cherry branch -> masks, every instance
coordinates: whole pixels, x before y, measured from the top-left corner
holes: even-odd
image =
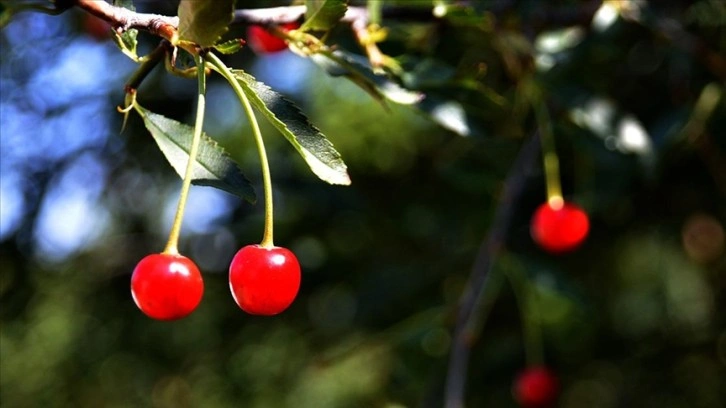
[[[78,7],[110,23],[117,32],[121,33],[129,29],[140,29],[159,36],[171,42],[176,35],[179,19],[175,17],[145,13],[139,13],[125,8],[112,5],[104,1],[84,0],[73,0],[69,5]],[[235,11],[232,23],[243,23],[267,26],[294,22],[303,18],[307,9],[303,6],[289,6],[255,9],[240,9]],[[367,8],[350,6],[347,10],[341,22],[350,24],[352,30],[358,41],[365,49],[371,61],[374,66],[381,66],[384,57],[375,44],[371,42],[368,27],[370,19]],[[433,17],[430,11],[429,16]]]
[[[108,22],[120,33],[132,28],[146,31],[170,41],[175,37],[179,21],[178,17],[136,12],[109,4],[105,1],[87,0],[67,0],[67,7],[76,6]],[[304,5],[251,9],[240,9],[235,11],[232,23],[256,24],[266,26],[289,23],[303,19],[307,9]],[[384,57],[371,38],[369,29],[371,18],[367,7],[349,6],[341,22],[349,24],[357,40],[364,48],[374,66],[380,66]],[[440,21],[444,14],[440,14],[436,9],[397,5],[383,7],[381,13],[383,18],[405,21],[433,22]],[[589,22],[596,9],[593,5],[598,5],[602,0],[592,0],[592,4],[577,13],[546,13],[537,17],[537,23],[550,23],[554,20],[574,20],[578,23]],[[496,4],[488,11],[496,15],[504,14],[513,5],[505,1],[500,4]],[[450,7],[472,7],[469,1],[461,1]]]
[[[139,13],[125,8],[112,5],[105,1],[85,0],[75,0],[72,4],[88,12],[93,15],[109,22],[116,31],[120,33],[130,29],[140,29],[161,37],[170,41],[176,36],[179,21],[178,17],[174,17],[155,14],[143,13]]]
[[[235,11],[233,23],[252,24],[266,26],[296,22],[301,20],[307,11],[306,6],[289,6],[285,7],[278,7],[254,9],[240,9]],[[384,56],[377,47],[374,42],[370,41],[370,33],[368,29],[370,21],[370,15],[368,9],[364,7],[353,6],[349,6],[340,21],[349,24],[357,40],[365,49],[371,62],[374,67],[379,67],[383,65]],[[427,14],[429,18],[434,18],[432,12],[428,10]]]
[[[460,299],[457,320],[454,331],[446,382],[444,407],[449,408],[464,408],[467,373],[470,351],[475,341],[476,334],[471,331],[472,322],[476,320],[479,306],[483,299],[483,295],[491,279],[490,271],[495,257],[504,248],[513,215],[514,208],[525,187],[527,177],[537,163],[540,146],[539,139],[535,134],[521,149],[513,164],[505,182],[505,187],[501,198],[496,208],[492,224],[487,239],[481,244],[468,282]]]

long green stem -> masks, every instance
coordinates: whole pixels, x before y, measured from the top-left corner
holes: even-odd
[[[382,0],[367,0],[367,8],[369,15],[369,24],[381,24],[381,16]]]
[[[547,193],[548,201],[553,208],[561,208],[564,203],[561,188],[559,163],[550,117],[540,93],[539,92],[533,104],[533,108],[540,131]]]
[[[274,246],[273,237],[273,208],[272,185],[268,160],[261,131],[249,99],[229,68],[215,55],[210,53],[208,59],[223,77],[229,82],[240,101],[251,125],[259,156],[261,167],[263,181],[265,212],[264,234],[260,245],[267,248]]]
[[[196,160],[202,133],[205,109],[206,80],[204,58],[200,55],[195,55],[198,75],[198,100],[193,137],[189,155],[189,159],[187,164],[176,213],[167,244],[163,253],[172,254],[178,254],[178,241],[186,203],[191,183],[192,175],[192,171]]]

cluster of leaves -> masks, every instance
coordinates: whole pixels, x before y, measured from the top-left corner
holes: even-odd
[[[254,106],[290,143],[300,154],[315,174],[323,180],[332,184],[350,184],[347,168],[340,155],[328,140],[307,118],[295,104],[242,70],[234,70],[234,77]],[[176,57],[177,47],[190,49],[194,52],[205,52],[213,50],[226,54],[236,52],[244,42],[239,39],[220,41],[232,20],[234,11],[234,1],[183,1],[179,3],[178,13],[179,19],[178,38],[172,40],[174,48],[169,50]],[[256,201],[254,190],[235,162],[219,144],[205,134],[201,142],[200,152],[193,171],[192,184],[216,187],[236,195],[252,203]],[[142,117],[147,128],[152,134],[160,149],[174,169],[182,177],[190,152],[193,127],[148,111],[137,103],[134,94],[130,103]],[[341,0],[309,1],[305,23],[298,31],[327,31],[346,13],[345,3]],[[116,35],[117,43],[122,50],[136,60],[146,62],[136,56],[138,32],[134,29]]]
[[[464,136],[485,134],[479,116],[485,115],[490,120],[506,113],[508,101],[487,85],[467,77],[472,73],[456,71],[431,59],[404,55],[397,59],[384,55],[383,67],[376,66],[367,58],[341,48],[330,48],[320,40],[339,25],[347,10],[347,0],[308,0],[303,25],[289,37],[291,48],[312,61],[330,76],[347,78],[385,106],[390,102],[414,107],[445,128]],[[331,184],[350,184],[347,168],[340,155],[328,140],[291,101],[242,70],[234,70],[235,78],[255,107],[292,145],[319,178]],[[195,47],[228,54],[239,51],[243,42],[239,39],[221,40],[233,18],[234,2],[181,1],[178,11],[180,21],[175,45]],[[255,198],[248,181],[227,153],[206,134],[193,178],[193,184],[217,187],[254,203]],[[149,117],[141,107],[139,112],[168,160],[180,175],[188,156],[192,128],[167,118],[162,125],[158,116]],[[494,41],[492,24],[478,19],[479,13],[469,6],[441,3],[442,11],[449,23],[472,31],[470,35],[484,35]],[[122,51],[137,61],[144,61],[136,55],[137,31],[132,29],[115,36]],[[512,34],[512,38],[498,41],[520,44],[515,53],[523,52],[525,40]],[[431,6],[424,3],[411,6],[413,10],[426,10]],[[507,52],[502,57],[510,60],[522,57]],[[376,42],[385,39],[386,32],[377,34]],[[120,1],[119,6],[134,7],[127,1]],[[382,4],[376,4],[379,13]]]

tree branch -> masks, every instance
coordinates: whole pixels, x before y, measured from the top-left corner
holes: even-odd
[[[132,28],[147,31],[170,41],[175,37],[179,21],[178,17],[136,12],[109,4],[105,1],[91,0],[67,0],[69,7],[76,6],[108,22],[120,33]],[[303,19],[307,8],[302,5],[252,9],[239,9],[234,12],[233,24],[253,24],[265,26],[294,22]],[[370,15],[367,7],[349,6],[341,22],[349,24],[359,43],[366,48],[366,51],[373,60],[378,60],[375,44],[370,44],[368,27],[370,22]],[[435,9],[424,8],[415,6],[397,5],[382,7],[382,18],[404,21],[415,21],[422,22],[440,21],[443,16],[438,14]],[[589,22],[595,9],[592,4],[597,4],[602,0],[592,0],[585,9],[577,12],[562,13],[560,9],[537,15],[536,20],[538,24],[575,22],[580,23]],[[488,11],[496,15],[506,14],[513,5],[507,1],[493,3]],[[450,7],[471,7],[471,1],[461,1]]]
[[[236,11],[234,16],[233,23],[239,23],[260,25],[265,26],[295,22],[301,20],[306,12],[306,6],[291,6],[287,7],[280,7],[253,9],[241,9]],[[368,29],[370,21],[370,14],[366,7],[349,6],[340,22],[349,24],[359,44],[364,47],[371,63],[375,67],[382,67],[384,56],[375,44],[369,40],[370,37]],[[430,19],[434,18],[432,12],[428,10],[427,14]]]
[[[464,404],[467,373],[470,350],[473,343],[472,333],[470,333],[471,322],[477,317],[476,313],[484,292],[490,281],[490,271],[495,257],[505,244],[516,202],[523,191],[528,174],[537,162],[540,145],[539,137],[535,134],[521,149],[505,182],[505,189],[496,209],[492,225],[487,238],[481,245],[474,264],[470,278],[461,298],[449,361],[445,390],[445,396],[444,407],[449,408],[463,408]]]
[[[139,29],[147,31],[170,41],[176,36],[179,21],[178,17],[165,16],[156,14],[140,13],[121,7],[113,6],[105,1],[83,0],[74,0],[72,4],[94,15],[109,22],[117,32],[121,33],[130,29]]]
[[[136,12],[98,0],[65,0],[63,8],[56,11],[61,12],[68,8],[76,6],[108,22],[120,32],[133,28],[143,30],[170,40],[179,24],[178,17]],[[235,11],[233,23],[255,24],[265,26],[288,23],[301,20],[306,12],[306,7],[302,5],[252,9],[240,9]],[[575,10],[570,7],[553,9],[545,8],[534,13],[535,22],[539,25],[555,24],[562,25],[588,23],[602,0],[591,0]],[[382,17],[402,21],[440,21],[443,16],[436,13],[436,9],[432,9],[406,5],[395,5],[382,7]],[[367,7],[349,6],[345,15],[340,21],[350,24],[355,34],[366,29],[371,19]],[[497,16],[509,13],[515,4],[510,1],[501,0],[491,4],[487,11]],[[476,2],[462,0],[448,7],[469,8]]]

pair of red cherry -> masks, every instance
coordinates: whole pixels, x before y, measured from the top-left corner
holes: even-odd
[[[286,248],[273,246],[249,245],[239,250],[232,260],[229,270],[229,284],[234,299],[238,306],[248,313],[256,315],[275,315],[289,307],[298,293],[301,278],[300,265],[294,254]],[[204,289],[202,277],[198,267],[188,258],[178,254],[161,253],[148,255],[139,262],[134,270],[131,281],[131,288],[133,299],[142,312],[152,318],[159,320],[173,320],[185,317],[194,311],[201,301]]]
[[[248,313],[256,315],[275,315],[288,308],[297,295],[300,285],[301,276],[299,262],[293,253],[285,248],[273,246],[270,233],[269,240],[264,239],[262,245],[248,245],[239,250],[232,260],[229,270],[229,284],[234,299],[238,306]],[[202,275],[194,262],[176,252],[176,240],[169,238],[172,243],[163,253],[148,255],[139,262],[133,272],[131,282],[132,298],[144,314],[158,320],[173,320],[185,317],[194,311],[201,301],[204,290]],[[277,52],[287,48],[287,42],[260,26],[250,26],[248,30],[248,42],[257,53],[268,53]],[[281,30],[288,31],[300,27],[296,22],[279,26]],[[265,238],[268,230],[271,224],[266,226]],[[183,194],[181,203],[187,198]],[[269,185],[269,180],[266,185],[266,192]],[[271,206],[267,212],[271,215]]]

